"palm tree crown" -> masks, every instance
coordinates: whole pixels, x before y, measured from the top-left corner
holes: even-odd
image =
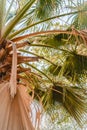
[[[87,26],[86,19],[85,15],[87,15],[87,2],[83,1],[76,2],[61,0],[20,0],[0,0],[0,88],[0,107],[0,115],[3,117],[0,120],[0,129],[7,130],[20,130],[33,130],[34,128],[29,117],[29,112],[31,112],[31,105],[33,100],[37,101],[45,110],[49,110],[49,108],[57,102],[61,102],[69,113],[73,116],[80,126],[84,124],[85,120],[83,115],[87,114],[87,95],[86,88],[87,66],[87,32],[86,28]],[[38,110],[36,115],[36,119],[39,126],[40,115],[40,111]]]

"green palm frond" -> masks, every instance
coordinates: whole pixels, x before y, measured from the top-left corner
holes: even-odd
[[[64,45],[65,43],[63,39],[67,39],[68,35],[64,34],[61,34],[57,35],[51,35],[41,38],[42,39],[41,42],[48,45],[54,46],[55,48],[59,48],[59,47]],[[39,39],[40,39],[40,38],[39,37]]]
[[[48,69],[49,69],[49,72],[55,76],[57,76],[58,75],[60,71],[62,66],[58,65],[55,66],[51,65],[50,65]]]
[[[73,17],[72,22],[72,26],[73,24],[75,28],[80,29],[86,29],[87,27],[87,21],[86,23],[87,19],[87,12],[83,13],[84,12],[81,12],[77,14]],[[85,1],[84,3],[80,4],[76,7],[69,7],[72,8],[72,10],[76,10],[87,9],[87,2]]]
[[[54,66],[56,66],[53,62],[46,58],[42,56],[29,51],[25,50],[23,50],[21,49],[20,51],[25,53],[34,55],[40,58],[41,59],[42,59],[48,62]]]
[[[0,0],[0,38],[1,36],[3,26],[5,26],[4,20],[6,8],[5,9],[6,1],[7,0]]]
[[[37,95],[39,96],[42,102],[42,104],[45,110],[48,111],[46,110],[50,109],[51,106],[55,104],[55,102],[59,102],[62,103],[70,114],[72,116],[73,116],[80,126],[82,127],[85,121],[84,116],[86,113],[87,115],[87,95],[86,90],[78,87],[70,86],[72,87],[66,86],[64,85],[59,83],[59,85],[56,84],[56,85],[52,87],[51,85],[50,87],[45,89],[41,89],[41,87],[36,87],[34,90],[36,94]],[[34,97],[37,99],[37,96]]]
[[[86,12],[86,10],[81,10],[79,11],[75,11],[71,12],[58,15],[44,19],[45,20],[40,20],[37,22],[30,24],[27,26],[22,28],[15,32],[14,32],[7,37],[10,39],[11,39],[17,35],[21,33],[22,33],[30,28],[40,24],[54,19],[59,18],[70,15],[72,15],[76,14],[80,12]]]
[[[65,94],[64,104],[66,108],[69,112],[71,115],[72,116],[74,117],[80,126],[83,126],[85,121],[84,116],[86,113],[87,115],[87,93],[85,91],[87,90],[84,90],[80,88],[81,89],[77,88],[68,88],[64,91],[66,91]],[[79,95],[78,93],[79,91]]]
[[[78,54],[74,53],[76,52],[71,52],[71,55],[69,52],[67,56],[66,55],[66,60],[65,60],[63,65],[60,70],[59,75],[60,76],[64,76],[68,78],[69,80],[69,77],[72,81],[76,81],[77,80],[78,82],[79,77],[82,77],[80,76],[87,73],[87,56],[82,55]]]
[[[26,64],[26,65],[31,67],[40,73],[52,83],[53,83],[53,81],[49,76],[39,69],[34,66],[34,65],[27,63]]]
[[[30,2],[26,2],[28,3],[24,5],[24,6],[13,19],[14,20],[11,20],[9,24],[6,25],[6,28],[3,34],[3,38],[6,38],[8,35],[19,21],[20,21],[23,16],[32,5],[36,0],[31,0]]]
[[[42,1],[44,0],[39,0],[36,6],[36,8],[35,12],[38,18],[45,19],[45,18],[50,16],[51,13],[51,16],[55,9],[56,11],[57,9],[62,1],[63,0],[53,0],[55,1],[50,0],[46,0]]]

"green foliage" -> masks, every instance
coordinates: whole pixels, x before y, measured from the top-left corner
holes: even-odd
[[[58,75],[63,76],[64,76],[68,78],[69,80],[69,78],[74,81],[79,80],[79,77],[83,75],[84,74],[86,74],[87,70],[87,56],[80,55],[73,52],[69,53],[68,54],[66,57],[66,61],[65,59],[63,66],[61,67],[60,74]]]
[[[42,42],[45,44],[53,46],[56,48],[57,48],[64,45],[65,43],[66,42],[62,39],[65,39],[66,41],[67,37],[66,39],[67,35],[60,34],[58,35],[53,35],[52,37],[52,35],[45,38],[44,38]]]
[[[6,9],[4,5],[6,4],[6,0],[0,0],[0,34],[1,36],[1,32],[4,25],[4,17]]]
[[[10,20],[10,22],[7,26],[4,32],[3,37],[4,38],[6,38],[8,35],[19,21],[20,21],[23,16],[32,5],[35,1],[36,0],[31,0],[31,1],[24,5],[24,6],[13,19],[11,22]]]
[[[72,26],[73,24],[75,28],[80,29],[86,29],[87,27],[87,21],[86,23],[87,19],[87,12],[83,12],[85,13],[81,12],[77,14],[76,14],[73,19],[72,22]],[[82,4],[78,4],[78,7],[69,7],[74,9],[72,10],[82,10],[80,9],[86,10],[87,8],[87,2],[83,2]]]
[[[51,16],[55,9],[56,11],[58,7],[62,1],[63,0],[53,0],[55,1],[50,0],[46,0],[42,1],[44,0],[39,0],[36,6],[36,10],[35,11],[38,18],[44,19],[50,16],[50,14]]]
[[[56,76],[59,74],[61,67],[62,66],[55,65],[57,66],[50,65],[49,69],[50,73],[51,73]]]
[[[1,81],[6,79],[2,79],[2,74],[6,74],[8,82],[10,75],[11,68],[12,52],[12,47],[13,43],[17,45],[18,61],[17,67],[18,71],[17,76],[18,83],[23,84],[28,87],[28,92],[32,97],[33,99],[38,100],[46,111],[50,109],[51,107],[55,105],[55,102],[59,102],[64,105],[67,110],[76,120],[81,127],[84,122],[83,114],[87,113],[87,95],[86,91],[87,91],[86,87],[87,69],[87,48],[85,53],[80,52],[78,48],[82,49],[84,52],[84,48],[80,47],[80,45],[87,43],[87,32],[81,30],[79,31],[75,28],[81,29],[85,29],[87,26],[86,18],[87,12],[87,3],[83,4],[79,4],[79,5],[71,1],[55,0],[20,0],[22,1],[17,0],[17,6],[15,12],[12,13],[11,9],[14,4],[14,0],[10,1],[10,5],[8,9],[6,9],[6,0],[0,0],[0,76]],[[65,11],[66,4],[70,4],[69,6],[71,7],[71,3],[77,6],[74,8],[68,9]],[[59,22],[62,18],[64,25],[60,26]],[[72,15],[74,19],[72,22],[68,21]],[[85,85],[82,81],[83,76],[84,77]],[[67,27],[66,23],[65,19],[67,19]],[[32,58],[32,55],[37,56]],[[31,60],[26,60],[31,57]],[[57,29],[55,31],[55,26]],[[22,64],[22,67],[19,65]],[[5,13],[6,10],[6,15]]]

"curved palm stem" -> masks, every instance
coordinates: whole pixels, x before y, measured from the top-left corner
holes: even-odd
[[[46,47],[54,49],[58,49],[55,47],[50,45],[42,44],[32,44],[27,42],[29,41],[26,41],[22,43],[17,43],[16,45],[18,50],[18,48],[21,48],[25,46],[29,46],[30,48],[30,46],[35,47],[33,46],[38,47]],[[12,46],[8,47],[8,50],[11,51],[12,51]]]
[[[18,34],[24,31],[29,29],[30,28],[34,26],[42,23],[50,20],[62,17],[74,14],[87,11],[87,10],[80,10],[78,11],[77,11],[66,13],[59,15],[48,18],[44,20],[39,21],[30,25],[19,30],[8,36],[9,39],[11,39]]]
[[[56,64],[55,64],[51,61],[44,57],[39,55],[32,52],[21,49],[20,50],[20,51],[25,53],[34,55],[41,58],[42,59],[52,64],[52,65],[56,66]]]
[[[23,16],[32,5],[36,0],[29,0],[31,1],[27,2],[19,12],[13,19],[14,20],[9,21],[11,22],[7,24],[5,29],[2,35],[2,38],[6,38],[15,26],[16,24],[17,26],[17,24],[21,19]]]
[[[16,37],[12,39],[11,40],[11,41],[16,42],[29,38],[34,37],[40,35],[44,35],[57,34],[65,34],[76,35],[80,35],[78,32],[76,33],[72,31],[60,30],[50,30],[46,31],[36,32],[28,34],[21,36]]]
[[[24,63],[27,65],[31,67],[39,72],[43,75],[48,79],[50,80],[48,81],[51,81],[52,84],[53,82],[54,81],[43,72],[39,70],[39,69],[32,65],[28,63]]]
[[[6,0],[0,0],[0,38],[2,34],[2,30],[5,23],[4,22],[4,17],[5,11],[6,9],[4,5],[6,4]]]

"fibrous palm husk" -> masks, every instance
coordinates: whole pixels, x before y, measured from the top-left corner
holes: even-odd
[[[32,99],[28,94],[26,91],[26,87],[22,85],[17,84],[17,53],[16,46],[13,42],[13,52],[12,63],[12,67],[10,81],[3,82],[3,80],[0,84],[0,118],[1,116],[0,121],[0,130],[34,130],[33,126],[30,120],[29,113],[30,108],[29,110],[30,103],[29,105],[30,102],[31,104]]]
[[[56,101],[61,102],[68,111],[73,118],[74,116],[75,121],[76,120],[80,127],[83,127],[84,124],[87,119],[83,118],[87,115],[87,94],[86,89],[77,87],[75,86],[70,86],[72,87],[68,86],[65,86],[61,84],[61,86],[59,85],[54,86],[53,89],[53,100]]]
[[[14,98],[11,97],[9,89],[9,83],[7,82],[8,83],[4,83],[0,84],[0,118],[1,116],[0,121],[0,130],[34,130],[34,129],[30,120],[29,113],[29,102],[31,102],[31,98],[26,92],[26,88],[22,85],[17,85],[17,92]]]

